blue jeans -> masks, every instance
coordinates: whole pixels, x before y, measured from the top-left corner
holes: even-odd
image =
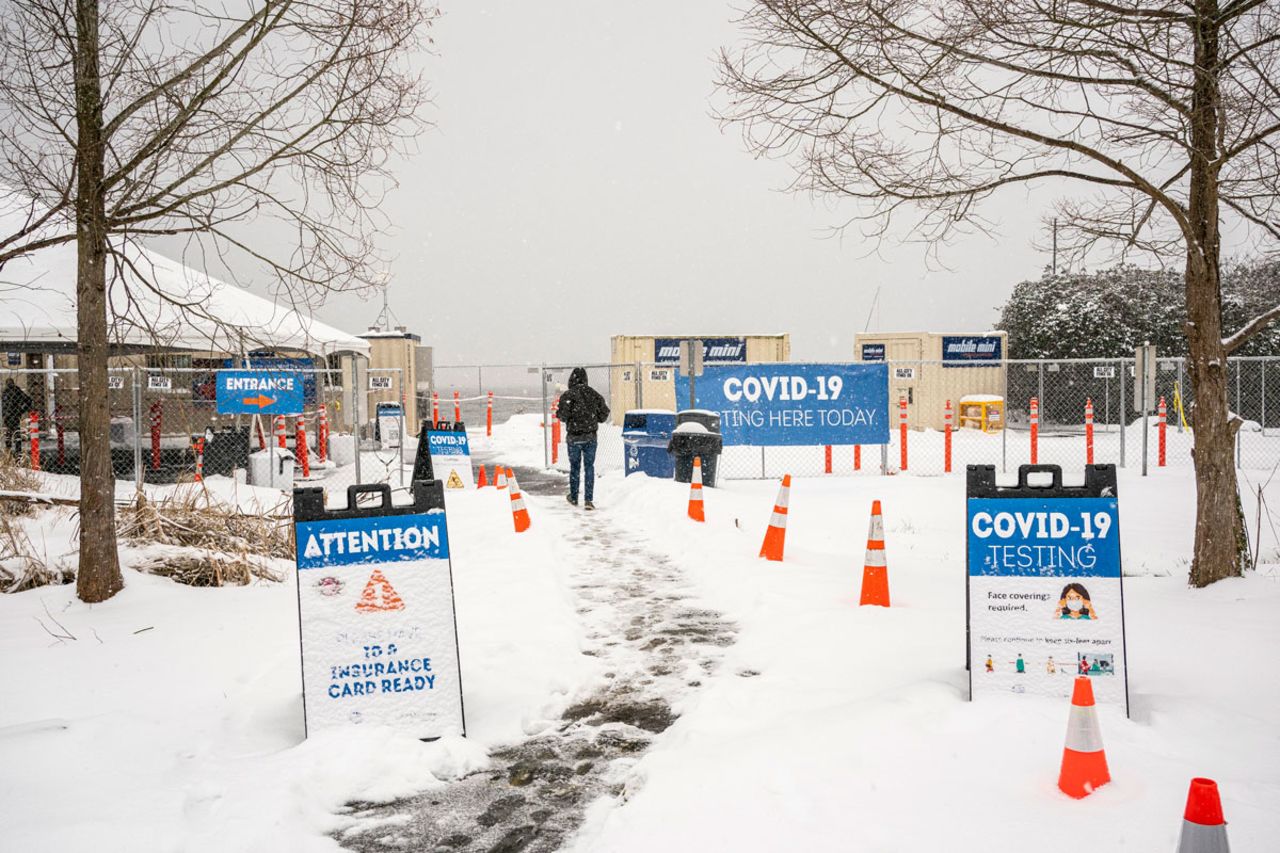
[[[585,467],[584,497],[586,502],[593,502],[593,497],[595,473],[594,468],[597,449],[597,440],[592,440],[588,442],[571,442],[567,444],[570,467],[569,494],[570,499],[576,503],[579,491],[580,475]]]

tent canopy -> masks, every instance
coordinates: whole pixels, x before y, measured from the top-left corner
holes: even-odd
[[[128,260],[128,264],[108,260],[108,320],[112,343],[123,347],[173,349],[237,354],[261,348],[307,352],[318,355],[349,352],[368,356],[369,343],[280,303],[219,280],[135,244],[116,241],[115,246]],[[45,248],[0,267],[0,347],[13,350],[73,347],[77,341],[76,300],[77,251],[74,242]],[[11,196],[9,203],[0,202],[0,237],[19,231],[25,213]]]

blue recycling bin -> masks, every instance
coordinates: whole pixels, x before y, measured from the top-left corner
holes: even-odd
[[[624,447],[624,468],[627,476],[636,473],[644,473],[650,477],[671,479],[675,473],[673,456],[668,452],[668,444],[676,422],[675,412],[668,410],[633,410],[625,412],[622,436]]]

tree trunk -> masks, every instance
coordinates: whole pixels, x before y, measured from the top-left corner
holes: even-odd
[[[79,568],[77,574],[77,595],[85,602],[102,602],[123,588],[116,543],[114,516],[114,481],[109,438],[110,416],[108,403],[107,372],[109,349],[106,290],[107,233],[103,190],[104,148],[99,63],[98,0],[76,0],[77,41],[75,59],[77,119],[77,314],[81,468]]]
[[[1194,458],[1197,487],[1197,513],[1190,583],[1200,588],[1226,577],[1239,576],[1247,563],[1240,521],[1233,441],[1238,424],[1230,415],[1228,404],[1228,375],[1221,314],[1219,199],[1220,161],[1218,155],[1221,101],[1218,78],[1221,74],[1216,0],[1198,0],[1192,26],[1195,36],[1195,73],[1190,121],[1191,160],[1188,206],[1190,225],[1185,276],[1190,373],[1195,395],[1193,414]]]

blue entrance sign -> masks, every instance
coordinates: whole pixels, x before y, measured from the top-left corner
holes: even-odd
[[[746,339],[739,337],[726,337],[722,338],[702,338],[704,364],[746,362]],[[680,350],[685,338],[655,338],[655,363],[662,365],[678,364],[680,360]]]
[[[1094,682],[1095,700],[1128,709],[1119,518],[1114,466],[1089,466],[1084,487],[1063,487],[1057,466],[1021,466],[1018,486],[996,486],[994,467],[969,466],[967,508],[967,584],[971,696],[1016,693],[1064,698],[1071,695],[1074,677],[1087,674]],[[1049,476],[1050,486],[1029,485],[1031,475]]]
[[[303,374],[291,371],[287,372],[251,370],[219,370],[216,376],[216,406],[219,414],[274,414],[295,415],[304,412],[304,387]]]
[[[794,446],[884,444],[889,442],[888,409],[888,369],[886,364],[783,364],[708,367],[695,383],[698,407],[719,413],[725,445]],[[688,377],[680,374],[676,381],[676,399],[688,400]]]

